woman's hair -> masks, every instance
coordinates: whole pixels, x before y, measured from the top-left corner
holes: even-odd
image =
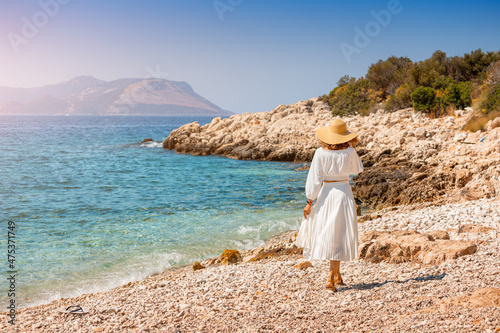
[[[320,140],[320,143],[322,147],[327,149],[330,150],[343,150],[349,148],[350,146],[349,142],[342,143],[338,144],[329,144],[324,142]]]

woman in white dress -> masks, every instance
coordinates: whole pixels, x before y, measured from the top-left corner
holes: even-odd
[[[350,185],[348,181],[351,174],[357,174],[363,171],[363,165],[354,148],[358,144],[357,134],[347,130],[345,122],[340,119],[336,119],[331,122],[329,127],[321,127],[315,132],[323,145],[315,151],[308,175],[306,185],[307,204],[304,210],[304,217],[296,241],[297,246],[304,248],[304,256],[309,260],[330,260],[330,274],[327,284],[327,289],[336,291],[335,284],[343,284],[340,272],[340,261],[349,261],[357,258],[358,239],[356,206]],[[314,206],[312,200],[316,200]]]

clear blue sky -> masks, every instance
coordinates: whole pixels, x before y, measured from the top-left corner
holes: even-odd
[[[154,75],[171,80],[186,81],[200,94],[225,109],[238,113],[271,110],[279,104],[287,104],[328,93],[340,77],[346,74],[358,77],[365,74],[370,64],[393,55],[406,56],[415,61],[423,60],[439,49],[451,56],[464,54],[479,48],[485,51],[500,51],[500,1],[434,1],[414,0],[386,1],[346,0],[342,1],[198,0],[133,1],[127,0],[3,0],[0,5],[0,86],[32,87],[64,81],[80,75],[90,75],[103,80]],[[357,31],[362,31],[368,39],[357,36]],[[380,14],[378,23],[372,12]]]

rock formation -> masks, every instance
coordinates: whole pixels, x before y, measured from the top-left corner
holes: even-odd
[[[234,264],[241,260],[241,255],[238,250],[231,250],[225,249],[227,250],[224,250],[219,259],[221,264],[225,265],[230,264]]]
[[[384,261],[395,264],[411,261],[415,263],[426,265],[439,265],[444,261],[450,259],[455,259],[461,256],[475,253],[477,249],[477,245],[467,241],[451,240],[449,234],[444,231],[435,231],[422,234],[416,231],[397,231],[385,232],[373,231],[365,234],[361,237],[359,251],[359,256],[367,262],[378,263]]]
[[[380,110],[367,116],[353,116],[344,118],[351,130],[360,134],[361,143],[357,148],[366,170],[355,178],[354,194],[367,205],[378,207],[434,201],[440,199],[456,202],[494,196],[500,194],[500,127],[489,126],[490,131],[471,133],[462,129],[472,114],[472,108],[456,111],[454,116],[435,119],[409,109],[392,112]],[[163,143],[163,147],[177,152],[198,155],[216,154],[237,159],[251,159],[275,161],[310,162],[315,150],[319,146],[315,133],[316,128],[328,125],[333,118],[326,104],[314,98],[289,105],[281,105],[269,112],[247,113],[226,118],[216,118],[210,123],[201,127],[197,122],[185,125],[173,131]]]

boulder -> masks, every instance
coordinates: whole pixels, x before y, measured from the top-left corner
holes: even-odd
[[[231,250],[225,249],[227,250],[224,250],[220,257],[220,262],[222,265],[235,264],[240,261],[241,261],[241,256],[238,250]]]
[[[453,241],[449,239],[449,234],[445,231],[434,231],[422,234],[415,231],[404,231],[399,230],[389,232],[375,231],[369,232],[363,235],[360,240],[359,254],[360,258],[368,262],[377,263],[384,261],[389,263],[396,264],[410,261],[425,265],[438,265],[444,261],[450,259],[455,259],[461,256],[475,253],[477,249],[476,245],[470,242],[464,241]]]
[[[310,267],[313,267],[312,263],[309,261],[304,261],[294,266],[294,268],[295,268],[299,269],[304,270]]]
[[[458,230],[458,233],[486,233],[492,230],[494,230],[494,228],[493,228],[478,224],[463,224],[465,225],[461,225]]]
[[[285,255],[302,254],[303,252],[303,248],[300,248],[293,244],[291,247],[281,246],[276,247],[268,250],[265,250],[259,253],[250,259],[248,261],[252,262],[257,261],[264,259],[268,259],[277,257]]]
[[[456,171],[456,177],[455,181],[456,187],[461,188],[465,186],[472,178],[472,174],[470,170],[466,169],[461,169]]]
[[[202,265],[198,262],[195,262],[192,267],[193,269],[193,271],[200,270],[205,268],[206,267]]]

